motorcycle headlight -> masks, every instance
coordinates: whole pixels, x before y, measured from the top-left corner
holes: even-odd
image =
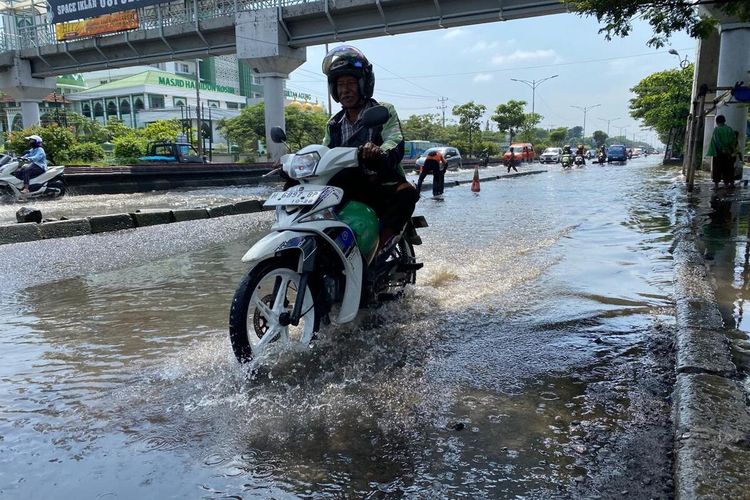
[[[301,218],[298,222],[308,222],[326,220],[339,220],[335,212],[332,208],[325,209]]]
[[[320,159],[319,153],[315,152],[299,155],[295,155],[290,164],[289,174],[291,178],[296,179],[307,177],[312,175]]]

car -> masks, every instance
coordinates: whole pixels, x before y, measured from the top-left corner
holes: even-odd
[[[556,147],[549,147],[544,150],[539,159],[540,163],[559,163],[561,160],[562,148]]]
[[[512,143],[504,154],[503,157],[503,162],[507,162],[511,156],[510,149],[512,148],[515,161],[520,162],[533,162],[536,156],[533,145],[530,143]]]
[[[610,163],[615,162],[619,162],[623,164],[627,162],[627,151],[625,145],[611,145],[607,150],[607,162]]]
[[[420,169],[424,164],[424,162],[428,154],[436,150],[440,151],[447,163],[447,169],[454,170],[458,169],[462,167],[462,158],[460,152],[457,148],[446,146],[440,146],[442,147],[431,148],[423,152],[416,160],[416,170]]]
[[[188,143],[184,143],[167,141],[150,142],[147,146],[147,154],[137,159],[141,163],[207,163],[205,156],[201,157],[192,145]]]

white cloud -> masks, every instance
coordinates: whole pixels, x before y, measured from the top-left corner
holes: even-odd
[[[531,51],[517,50],[508,55],[502,54],[496,56],[492,58],[492,63],[496,65],[517,62],[522,62],[536,60],[553,59],[558,57],[556,51],[553,49],[540,49]]]
[[[501,44],[497,41],[487,42],[480,40],[470,47],[464,50],[464,53],[471,53],[482,52],[484,51],[498,48]]]
[[[475,75],[473,79],[474,84],[475,83],[488,82],[493,80],[493,75],[485,73],[478,73],[480,74]]]
[[[465,34],[467,31],[462,28],[448,28],[441,38],[444,40],[452,40],[457,38]]]

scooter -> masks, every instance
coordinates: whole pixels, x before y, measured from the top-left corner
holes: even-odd
[[[415,259],[414,246],[422,243],[415,229],[428,226],[423,217],[413,217],[400,234],[379,251],[379,219],[371,207],[356,201],[344,201],[344,190],[327,184],[337,173],[349,168],[360,168],[359,147],[328,148],[321,145],[309,145],[294,153],[281,157],[281,170],[291,179],[299,181],[299,185],[271,194],[263,206],[276,208],[276,219],[270,233],[253,245],[241,259],[251,267],[238,286],[230,307],[229,332],[234,354],[240,363],[246,363],[276,347],[294,345],[308,347],[322,327],[332,323],[343,324],[354,320],[360,308],[397,298],[406,286],[416,282],[416,272],[424,266]],[[362,128],[371,129],[388,121],[388,110],[380,105],[367,109],[362,118]],[[270,136],[275,143],[286,143],[286,133],[278,127],[272,127]]]
[[[607,159],[606,155],[602,154],[599,154],[597,160],[599,164],[603,166],[606,162],[607,164]]]
[[[564,170],[565,169],[569,169],[572,167],[573,159],[571,154],[562,154],[561,160],[561,164]]]
[[[585,160],[583,156],[579,154],[575,156],[574,164],[578,167],[584,166],[585,164]]]
[[[66,191],[64,179],[64,166],[49,166],[45,172],[30,180],[29,193],[25,194],[21,193],[23,186],[23,180],[13,175],[20,167],[25,160],[24,158],[16,158],[6,154],[0,155],[0,195],[4,194],[17,201],[33,198],[50,197],[59,197],[64,195]]]

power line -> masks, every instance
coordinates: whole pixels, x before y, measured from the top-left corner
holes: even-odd
[[[448,73],[425,75],[421,75],[405,77],[391,78],[380,78],[380,80],[391,80],[400,79],[405,80],[408,78],[437,78],[453,76],[461,76],[474,75],[482,73],[494,73],[512,71],[546,68],[560,66],[569,66],[589,63],[600,62],[651,56],[658,54],[668,53],[668,51],[657,51],[654,52],[635,54],[624,56],[574,61],[531,66],[494,69],[488,69],[466,72]],[[681,50],[692,50],[690,49],[682,48]]]

